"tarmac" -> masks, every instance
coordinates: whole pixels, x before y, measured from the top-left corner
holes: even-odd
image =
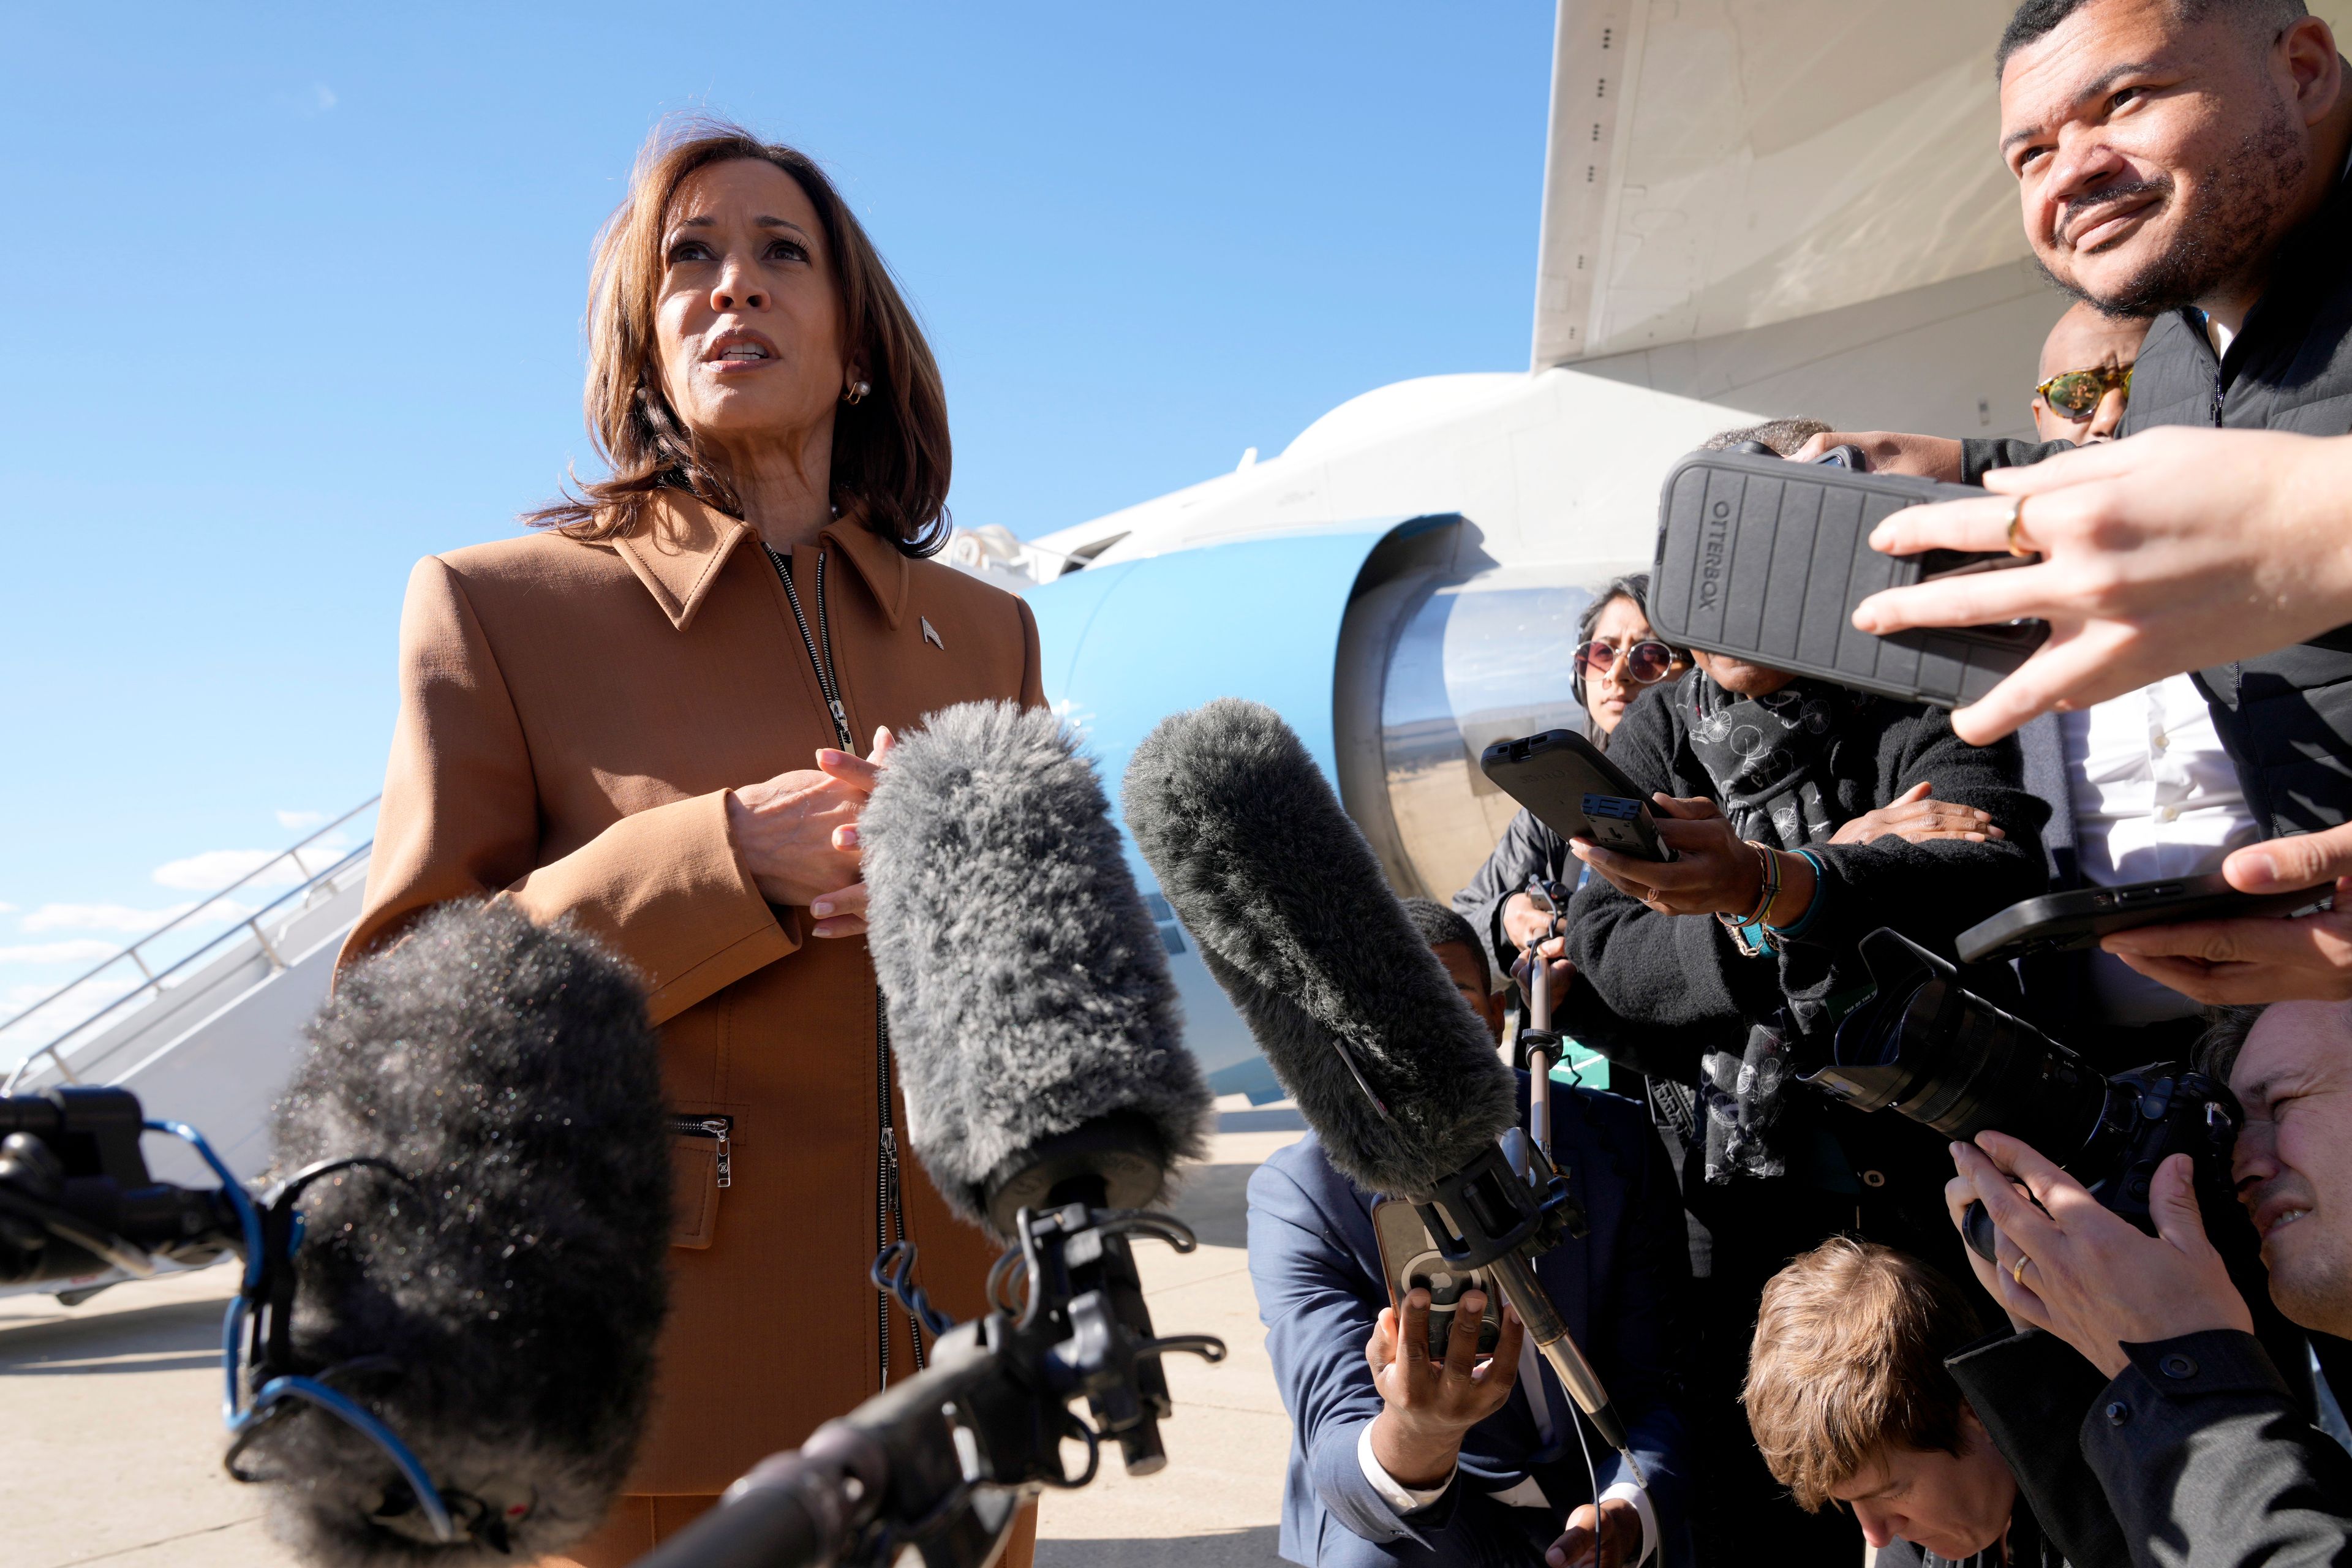
[[[261,1496],[222,1473],[220,1320],[236,1279],[228,1267],[115,1287],[76,1309],[40,1295],[0,1299],[0,1515],[8,1521],[0,1563],[14,1568],[293,1568],[298,1561],[265,1533]],[[1278,1401],[1246,1273],[1244,1189],[1255,1164],[1298,1136],[1293,1111],[1228,1114],[1207,1163],[1192,1168],[1174,1210],[1198,1232],[1202,1246],[1182,1258],[1154,1242],[1136,1247],[1157,1331],[1221,1336],[1230,1355],[1215,1367],[1184,1355],[1167,1363],[1177,1415],[1161,1428],[1170,1461],[1158,1476],[1128,1478],[1112,1450],[1094,1485],[1041,1499],[1038,1568],[1269,1568],[1276,1563],[1276,1529],[1290,1426]]]

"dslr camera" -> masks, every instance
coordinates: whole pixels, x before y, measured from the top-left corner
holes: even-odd
[[[2112,1075],[2103,1074],[2070,1048],[1964,986],[1954,965],[1889,928],[1866,935],[1858,947],[1874,989],[1836,1028],[1830,1063],[1805,1075],[1802,1080],[1862,1110],[1892,1109],[1958,1142],[1990,1129],[2021,1139],[2075,1176],[2103,1205],[2153,1235],[2148,1190],[2158,1165],[2176,1152],[2193,1157],[2200,1203],[2207,1215],[2234,1210],[2227,1173],[2243,1112],[2226,1086],[2177,1063],[2158,1062]],[[1980,1205],[1971,1205],[1963,1229],[1969,1246],[1988,1260],[1993,1257],[1994,1229]]]

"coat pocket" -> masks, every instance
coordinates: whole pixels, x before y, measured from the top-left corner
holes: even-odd
[[[721,1194],[732,1183],[734,1116],[714,1112],[679,1112],[671,1116],[673,1184],[673,1215],[670,1243],[675,1247],[707,1248],[712,1245]]]

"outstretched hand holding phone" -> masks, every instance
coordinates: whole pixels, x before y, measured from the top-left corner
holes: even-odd
[[[2352,824],[2318,833],[2280,838],[2242,847],[2225,860],[2221,872],[2238,890],[2256,894],[2310,888],[2315,899],[2332,881],[2338,907],[2293,919],[2262,916],[2147,926],[2107,935],[2100,945],[2137,971],[2201,1003],[2222,1005],[2352,998]]]
[[[2021,569],[1945,578],[1873,595],[1854,609],[1854,626],[1878,636],[1915,627],[1980,626],[2032,617],[2050,623],[2049,640],[1980,700],[1953,711],[1953,729],[1965,742],[1986,745],[2047,710],[2081,709],[2173,674],[2270,653],[2352,621],[2352,437],[2324,439],[2276,432],[2167,426],[1983,476],[1994,497],[1918,507],[1891,516],[1870,537],[1873,547],[1887,554],[2028,549],[2042,559]]]

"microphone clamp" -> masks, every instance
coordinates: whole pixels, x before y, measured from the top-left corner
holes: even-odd
[[[1438,1183],[1433,1194],[1413,1200],[1434,1246],[1456,1273],[1486,1267],[1565,1389],[1612,1447],[1625,1455],[1638,1478],[1641,1468],[1630,1451],[1630,1437],[1605,1389],[1535,1273],[1533,1260],[1565,1237],[1586,1235],[1585,1215],[1546,1152],[1516,1131]]]
[[[793,1568],[800,1564],[885,1565],[913,1546],[929,1568],[981,1568],[994,1557],[1022,1503],[1043,1489],[1085,1487],[1098,1474],[1103,1439],[1118,1441],[1129,1475],[1152,1474],[1167,1463],[1157,1424],[1173,1413],[1159,1360],[1180,1351],[1216,1363],[1227,1353],[1223,1341],[1205,1335],[1155,1336],[1128,1247],[1131,1237],[1154,1237],[1184,1254],[1198,1245],[1191,1229],[1166,1213],[1099,1207],[1083,1199],[1017,1213],[1018,1248],[1001,1258],[990,1276],[991,1311],[939,1337],[929,1369],[877,1394],[848,1415],[821,1426],[800,1450],[771,1457],[737,1481],[718,1507],[639,1563],[638,1568]],[[1060,1456],[1065,1438],[1086,1445],[1085,1468],[1073,1477]],[[1016,1274],[1026,1277],[1026,1300],[1017,1306],[1003,1299]],[[1091,1422],[1070,1407],[1083,1396]]]

